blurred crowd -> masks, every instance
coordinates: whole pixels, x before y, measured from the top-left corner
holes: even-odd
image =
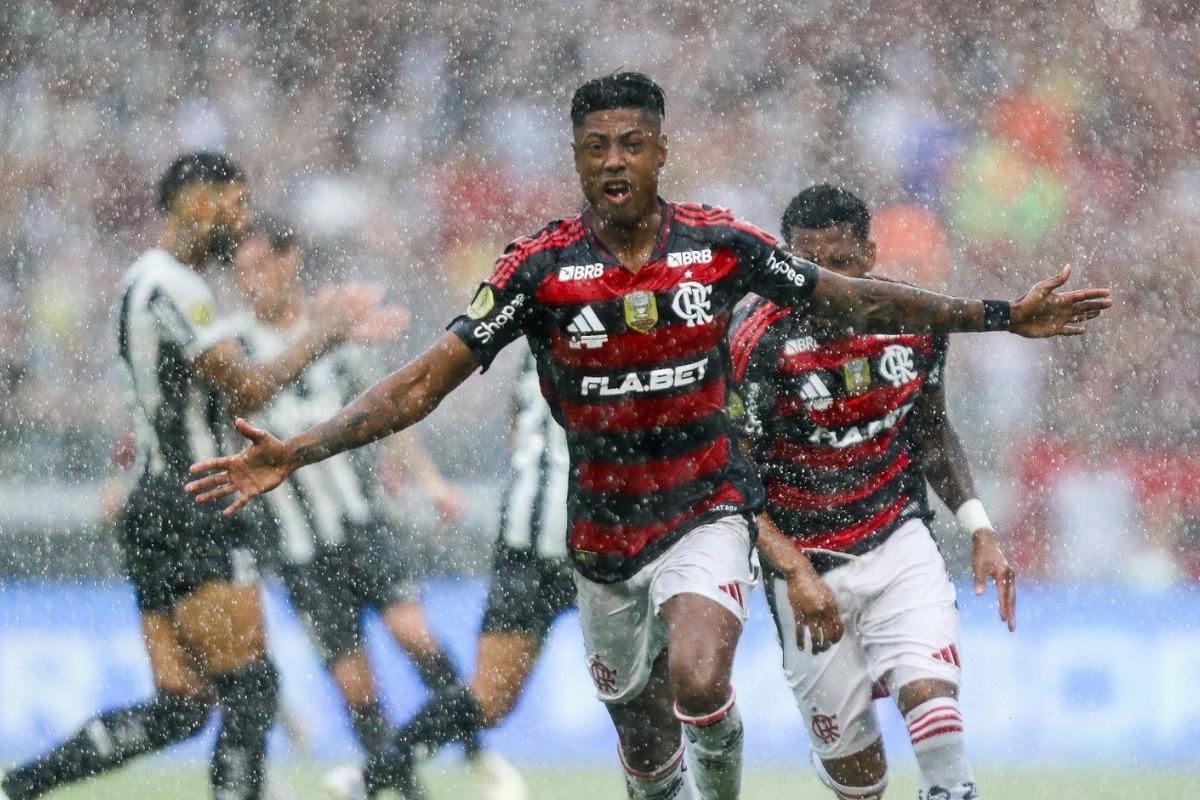
[[[1082,339],[1033,342],[1006,336],[958,336],[952,348],[951,403],[987,499],[1025,574],[1165,583],[1200,576],[1200,275],[1200,21],[1188,0],[1084,0],[1074,3],[965,0],[879,0],[731,3],[584,0],[531,3],[305,3],[11,0],[0,13],[0,481],[95,480],[104,475],[123,426],[109,310],[119,274],[157,235],[153,185],[165,165],[183,149],[226,149],[247,169],[256,207],[296,219],[305,237],[310,281],[380,280],[417,320],[406,342],[379,355],[385,366],[398,365],[461,309],[505,242],[580,205],[568,147],[570,93],[584,79],[625,67],[649,72],[667,91],[667,196],[720,204],[774,232],[787,199],[813,181],[841,182],[872,205],[881,272],[959,294],[1011,298],[1070,263],[1074,285],[1112,285],[1119,305]],[[507,377],[501,366],[458,394],[427,423],[445,468],[464,481],[498,481],[507,421],[495,400]]]

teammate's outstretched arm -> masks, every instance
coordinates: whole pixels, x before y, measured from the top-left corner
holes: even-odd
[[[1016,630],[1016,588],[1015,573],[998,544],[996,533],[986,515],[976,493],[967,457],[958,434],[950,422],[946,406],[944,388],[921,393],[913,412],[916,450],[925,477],[938,495],[950,509],[955,510],[963,533],[971,535],[973,544],[972,563],[975,595],[983,595],[989,578],[995,582],[998,593],[999,615],[1011,632]]]
[[[233,515],[253,498],[274,488],[295,470],[345,451],[365,445],[410,426],[431,412],[447,394],[464,381],[479,365],[478,358],[455,333],[446,333],[429,349],[404,367],[381,380],[328,420],[284,442],[240,419],[235,422],[238,430],[250,440],[250,445],[238,454],[199,462],[190,467],[193,474],[210,473],[187,484],[186,489],[200,503],[224,497],[233,498],[223,513]]]
[[[900,333],[911,332],[937,333],[978,332],[1006,330],[1030,338],[1081,335],[1086,331],[1081,323],[1094,318],[1112,305],[1109,289],[1101,288],[1056,292],[1070,277],[1071,269],[1068,265],[1056,276],[1037,283],[1025,296],[1015,302],[960,299],[889,281],[853,278],[822,269],[807,303],[810,313],[862,332]]]

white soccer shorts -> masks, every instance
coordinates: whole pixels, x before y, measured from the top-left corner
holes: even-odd
[[[649,679],[653,663],[667,645],[667,625],[657,614],[666,600],[686,592],[701,595],[723,606],[744,623],[747,618],[749,597],[761,574],[747,519],[732,514],[694,529],[626,581],[609,584],[593,582],[576,573],[577,601],[590,672],[600,700],[607,703],[623,703],[641,694]]]
[[[845,627],[843,639],[818,656],[797,646],[794,615],[788,602],[786,581],[773,578],[770,598],[782,644],[785,676],[806,723],[814,751],[823,761],[856,754],[880,737],[879,728],[872,705],[874,687],[881,684],[894,696],[898,688],[914,680],[932,678],[960,685],[959,619],[955,603],[955,589],[946,572],[945,563],[925,523],[917,518],[901,526],[881,546],[822,575],[835,595]]]

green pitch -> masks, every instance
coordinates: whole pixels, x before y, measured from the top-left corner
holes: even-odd
[[[1152,770],[1047,770],[1023,769],[981,772],[979,785],[986,800],[1191,800],[1200,797],[1200,773],[1160,773]],[[48,800],[205,800],[209,797],[203,769],[165,769],[148,764],[50,795]],[[558,771],[544,769],[524,772],[531,788],[531,800],[624,800],[625,796],[617,770],[578,769]],[[826,800],[832,796],[809,774],[805,772],[755,770],[747,772],[743,800]],[[301,768],[279,771],[274,775],[278,789],[272,800],[328,800],[321,790],[322,769]],[[454,768],[441,769],[437,764],[425,772],[431,800],[475,800],[480,796],[468,775]],[[916,797],[915,777],[909,772],[894,775],[887,797],[910,800]]]

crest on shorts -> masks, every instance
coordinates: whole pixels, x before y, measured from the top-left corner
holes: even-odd
[[[869,360],[865,358],[856,358],[845,363],[843,367],[843,375],[845,387],[848,394],[853,395],[860,395],[867,391],[871,383],[871,373]]]
[[[602,693],[610,695],[616,693],[617,689],[616,683],[617,677],[617,671],[604,664],[602,660],[598,654],[594,654],[589,658],[588,666],[591,677],[597,689]]]
[[[659,319],[659,315],[655,293],[647,291],[638,291],[624,296],[624,313],[626,326],[641,333],[646,333],[655,327]]]
[[[492,288],[487,285],[481,286],[467,310],[467,317],[476,320],[485,317],[494,307],[495,303],[494,294]]]
[[[837,721],[837,714],[828,715],[820,713],[814,706],[811,721],[811,729],[814,736],[826,744],[830,744],[840,738],[841,733]]]

